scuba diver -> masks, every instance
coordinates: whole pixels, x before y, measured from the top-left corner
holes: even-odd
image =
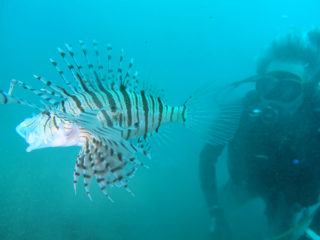
[[[250,82],[254,84],[254,90],[248,91],[243,100],[243,109],[238,130],[228,145],[224,146],[216,146],[206,145],[200,155],[200,163],[199,167],[201,185],[210,214],[212,239],[223,240],[231,240],[236,239],[230,228],[225,212],[228,206],[221,197],[223,191],[228,192],[229,200],[238,207],[250,200],[256,198],[262,199],[265,205],[265,214],[267,222],[267,232],[262,239],[275,240],[295,240],[320,239],[320,109],[320,29],[313,29],[305,33],[294,31],[281,36],[274,39],[259,58],[257,65],[257,75],[241,81],[234,83],[234,87]],[[230,176],[225,186],[220,190],[217,185],[216,172],[216,164],[226,147],[227,167]]]

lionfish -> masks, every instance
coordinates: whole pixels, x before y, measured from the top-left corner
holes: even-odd
[[[111,45],[107,45],[106,54],[101,56],[97,42],[93,41],[93,55],[88,51],[85,43],[80,40],[81,62],[79,56],[75,54],[71,45],[65,44],[65,50],[57,48],[68,71],[63,71],[55,60],[50,59],[51,64],[55,67],[63,83],[59,85],[40,76],[33,75],[44,87],[39,89],[17,80],[12,80],[8,93],[0,90],[0,100],[3,104],[16,103],[28,106],[40,111],[36,116],[26,119],[16,127],[17,133],[22,136],[29,145],[25,151],[29,152],[33,150],[47,147],[70,146],[81,146],[74,169],[73,181],[75,190],[78,180],[82,175],[85,190],[90,199],[89,184],[94,176],[102,192],[112,201],[106,189],[110,186],[124,187],[128,192],[133,193],[128,187],[128,181],[134,174],[138,166],[145,165],[136,157],[141,153],[149,157],[150,148],[149,140],[153,132],[158,132],[161,126],[174,122],[185,123],[192,122],[196,132],[202,130],[209,136],[208,141],[214,144],[222,144],[228,141],[235,131],[238,112],[237,107],[223,105],[209,109],[201,109],[202,106],[198,100],[202,98],[206,101],[206,97],[201,92],[189,97],[181,106],[170,106],[159,96],[140,86],[137,73],[132,70],[133,63],[132,58],[128,63],[128,67],[123,70],[123,51],[121,51],[118,66],[113,69],[111,65]],[[13,96],[12,92],[15,86],[19,86],[36,96],[40,100],[36,103]],[[91,60],[91,55],[95,58],[95,65]],[[211,109],[216,109],[213,114]]]

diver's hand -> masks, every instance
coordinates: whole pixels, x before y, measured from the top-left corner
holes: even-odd
[[[211,215],[210,222],[210,235],[212,240],[232,240],[231,232],[229,228],[228,224],[221,209],[217,209],[217,211],[216,213]]]

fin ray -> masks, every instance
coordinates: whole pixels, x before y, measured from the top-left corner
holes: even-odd
[[[90,134],[88,141],[79,153],[77,162],[75,167],[74,180],[74,184],[76,185],[80,176],[84,176],[84,188],[89,198],[91,199],[89,188],[90,181],[94,175],[102,192],[113,202],[107,190],[107,187],[113,187],[113,186],[125,188],[132,196],[133,192],[129,189],[127,184],[129,180],[133,175],[136,170],[136,166],[138,162],[135,155],[137,151],[132,151],[123,146],[121,142],[117,142],[111,139],[107,140]]]
[[[192,96],[187,99],[184,105],[186,106],[186,125],[198,135],[206,142],[213,145],[221,145],[225,144],[232,139],[237,129],[242,111],[242,101],[236,96],[229,96],[225,98],[223,103],[217,98],[220,88],[217,87],[211,83],[198,90]]]

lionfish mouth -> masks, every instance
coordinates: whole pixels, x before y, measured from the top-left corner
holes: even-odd
[[[30,129],[29,128],[25,126],[25,122],[21,122],[16,128],[16,131],[29,145],[26,150],[28,152],[29,152],[35,149],[39,148],[41,142],[36,140],[40,140],[39,139],[37,135],[34,131],[30,131]]]

